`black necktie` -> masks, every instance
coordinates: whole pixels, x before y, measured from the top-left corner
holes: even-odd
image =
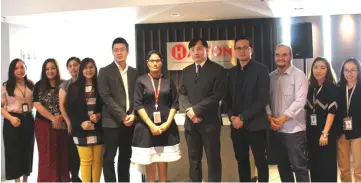
[[[197,65],[196,67],[197,67],[196,75],[198,76],[200,72],[201,68],[201,65]]]

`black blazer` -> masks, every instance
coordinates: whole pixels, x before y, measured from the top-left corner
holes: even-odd
[[[200,124],[194,124],[187,116],[184,125],[186,130],[191,130],[195,125],[200,126],[202,130],[209,131],[220,128],[221,124],[220,120],[218,116],[219,101],[225,97],[226,90],[225,89],[225,80],[226,76],[224,68],[218,64],[207,59],[200,72],[197,78],[196,73],[196,68],[195,64],[192,64],[183,69],[181,80],[180,89],[179,87],[180,98],[183,98],[181,105],[186,109],[192,107],[196,115],[197,116],[203,119]]]
[[[352,118],[352,130],[348,131],[344,131],[343,128],[343,118],[347,116],[346,95],[346,85],[344,84],[340,84],[339,89],[339,100],[337,103],[339,108],[338,109],[334,123],[339,126],[339,131],[344,134],[345,134],[346,139],[350,140],[351,139],[355,139],[361,137],[361,82],[358,82],[354,91],[350,104],[349,114]]]
[[[102,117],[95,125],[95,130],[83,130],[81,126],[81,123],[85,121],[90,121],[90,119],[88,113],[85,95],[85,89],[84,87],[80,87],[77,83],[72,83],[69,87],[66,98],[66,111],[68,115],[71,122],[72,128],[72,135],[76,137],[84,137],[96,135],[97,136],[103,136],[102,121]],[[96,92],[96,108],[94,112],[94,114],[101,113],[102,111],[102,107],[103,105],[100,97],[97,91]]]
[[[134,89],[136,80],[138,76],[138,71],[134,68],[128,66],[127,76],[128,80],[129,107],[129,111],[126,111],[126,94],[124,86],[120,72],[116,64],[114,62],[107,66],[100,69],[98,77],[98,90],[101,97],[104,103],[102,112],[103,122],[103,127],[112,128],[116,128],[121,126],[125,126],[122,122],[124,118],[128,115],[133,113],[134,105],[133,103],[134,99]]]
[[[252,60],[245,66],[244,73],[244,77],[242,86],[241,91],[243,98],[243,103],[238,103],[237,97],[241,95],[236,89],[237,82],[241,82],[238,79],[238,75],[240,71],[240,65],[235,66],[231,68],[228,74],[228,86],[227,99],[226,99],[228,106],[228,116],[230,117],[233,115],[239,115],[241,119],[244,123],[244,127],[249,131],[265,130],[269,128],[269,124],[267,118],[267,114],[265,109],[269,101],[270,81],[268,70],[266,66],[258,62]],[[239,107],[243,107],[243,111],[240,111]]]

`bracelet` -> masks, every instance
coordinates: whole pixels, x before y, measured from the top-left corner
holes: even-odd
[[[327,138],[329,134],[324,132],[323,130],[321,134],[321,135],[326,138]]]

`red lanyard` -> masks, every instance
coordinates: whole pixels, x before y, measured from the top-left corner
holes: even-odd
[[[158,88],[157,90],[155,87],[154,80],[150,74],[148,72],[148,76],[149,76],[152,83],[153,88],[155,96],[156,107],[158,106],[158,102],[160,90],[161,82],[161,78],[159,79]]]

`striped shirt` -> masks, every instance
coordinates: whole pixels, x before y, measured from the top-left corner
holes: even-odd
[[[76,145],[83,146],[94,145],[99,144],[103,144],[104,142],[104,140],[102,136],[98,136],[96,135],[96,131],[95,129],[93,130],[89,130],[88,132],[88,136],[86,137],[73,137],[74,142]],[[96,102],[95,87],[94,89],[92,85],[86,85],[85,88],[85,96],[87,105],[87,109],[89,117],[93,114],[96,108]],[[95,128],[95,124],[93,124],[94,126]]]

